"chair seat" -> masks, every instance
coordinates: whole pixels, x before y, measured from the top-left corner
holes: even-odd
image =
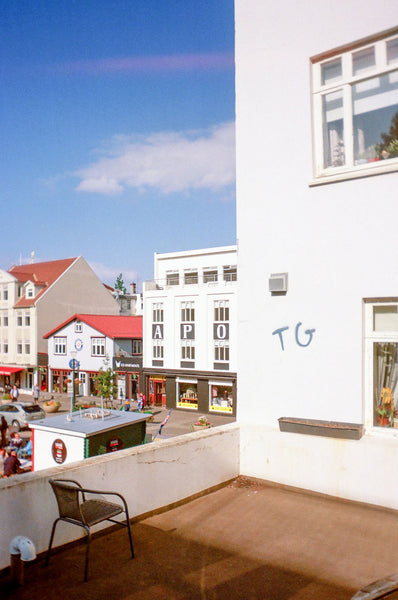
[[[111,518],[123,512],[123,508],[116,504],[103,500],[93,499],[91,500],[87,500],[80,505],[83,516],[86,523],[89,527],[103,521],[103,520]]]

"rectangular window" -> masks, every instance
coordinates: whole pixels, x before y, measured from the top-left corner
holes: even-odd
[[[181,305],[181,322],[193,322],[195,319],[195,311],[194,302],[182,302]]]
[[[8,322],[9,324],[8,317],[9,316],[4,316],[3,319],[3,326],[8,327]]]
[[[237,267],[235,266],[224,266],[223,269],[223,280],[226,281],[236,281],[237,279]]]
[[[29,355],[30,353],[30,343],[25,343],[25,354]]]
[[[21,327],[23,322],[22,315],[23,314],[19,313],[17,315],[17,326],[20,327]]]
[[[3,289],[3,300],[8,300],[8,291],[7,289]]]
[[[94,356],[105,356],[105,340],[104,336],[99,338],[91,338],[91,355]]]
[[[8,342],[4,342],[3,347],[3,351],[6,355],[8,352]]]
[[[186,285],[193,284],[197,284],[198,282],[198,271],[196,270],[188,270],[184,272],[184,282]]]
[[[164,318],[163,309],[163,304],[161,303],[156,303],[152,305],[153,321],[153,323],[163,323]]]
[[[83,329],[83,325],[81,321],[75,321],[75,333],[82,333]]]
[[[198,400],[197,381],[182,380],[176,379],[176,388],[177,407],[187,409],[198,410]]]
[[[217,381],[213,382],[209,382],[209,407],[210,411],[221,413],[231,414],[233,411],[233,405],[232,382],[222,381]]]
[[[218,272],[217,268],[209,268],[203,270],[203,281],[204,283],[217,282],[218,280]]]
[[[67,338],[58,336],[54,338],[54,354],[59,355],[66,355],[66,342]]]
[[[30,326],[30,314],[26,313],[25,316],[25,326]]]
[[[170,272],[166,273],[166,285],[170,286],[173,285],[179,285],[179,272],[173,271],[174,272]]]
[[[184,360],[191,360],[191,361],[195,360],[195,344],[194,340],[182,340],[181,343],[181,359]]]
[[[34,293],[33,287],[29,287],[27,290],[27,298],[32,298],[33,296],[33,291]]]
[[[163,341],[155,340],[152,343],[152,348],[153,350],[152,355],[154,359],[163,359],[164,357],[164,352]]]
[[[23,345],[22,342],[18,342],[17,345],[17,354],[22,354],[23,349]]]
[[[215,343],[214,352],[214,358],[215,362],[229,362],[229,342],[220,341],[216,341]]]
[[[387,35],[370,38],[365,42],[354,44],[344,50],[336,50],[335,56],[329,53],[312,58],[312,85],[315,177],[329,176],[332,180],[371,173],[368,171],[398,170],[398,31],[397,29]]]
[[[135,354],[142,354],[142,340],[138,339],[136,339],[132,341],[132,353]]]
[[[227,300],[220,300],[214,302],[214,321],[217,322],[222,322],[229,321],[229,301]]]

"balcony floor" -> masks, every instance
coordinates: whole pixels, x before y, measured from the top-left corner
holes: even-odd
[[[49,567],[45,569],[43,556],[25,567],[25,585],[16,589],[11,586],[8,575],[0,579],[0,597],[16,600],[75,600],[115,598],[119,600],[329,600],[350,599],[356,591],[373,581],[398,572],[398,512],[290,489],[247,478],[241,477],[225,487],[170,510],[133,524],[136,559],[130,560],[126,529],[118,529],[93,538],[91,546],[89,582],[83,583],[85,545],[80,544],[54,552]]]

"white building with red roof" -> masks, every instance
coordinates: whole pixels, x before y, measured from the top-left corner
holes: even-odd
[[[44,333],[77,312],[110,314],[115,315],[119,314],[119,305],[95,274],[83,257],[79,257],[13,266],[8,271],[0,270],[0,386],[6,387],[15,383],[24,390],[30,390],[37,381],[43,389],[47,389],[47,344],[43,337]]]
[[[95,379],[100,369],[112,368],[117,375],[118,398],[135,398],[140,389],[140,385],[142,365],[142,348],[143,316],[125,316],[107,315],[75,314],[45,334],[43,339],[48,340],[49,374],[49,389],[55,392],[70,391],[72,376],[72,360],[76,359],[78,364],[79,394],[85,396],[96,395],[97,391]]]

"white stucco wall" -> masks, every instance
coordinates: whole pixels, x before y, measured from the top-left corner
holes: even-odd
[[[369,0],[348,0],[339,10],[334,3],[316,0],[300,3],[284,0],[275,4],[259,0],[236,0],[237,215],[239,248],[238,259],[240,312],[238,330],[238,420],[247,426],[242,453],[242,471],[262,477],[351,497],[352,491],[347,472],[357,481],[362,499],[366,499],[370,484],[362,479],[372,476],[371,464],[377,471],[377,458],[398,441],[380,436],[358,442],[338,442],[307,436],[290,437],[278,432],[278,417],[285,416],[363,423],[367,389],[364,384],[363,319],[363,299],[371,297],[394,297],[398,296],[396,225],[398,218],[397,198],[398,174],[394,173],[312,187],[312,151],[310,57],[398,25],[398,4],[385,1],[376,6]],[[268,279],[271,273],[288,272],[289,288],[286,296],[271,296],[268,290]],[[390,492],[382,476],[378,493],[388,504]],[[298,341],[305,345],[309,339],[304,330],[315,329],[311,343],[306,348],[297,343],[296,328],[299,323]],[[271,449],[275,460],[273,469],[267,462],[265,447]],[[288,327],[283,333],[284,350],[276,329]],[[323,458],[324,469],[312,469]],[[364,473],[363,460],[368,460],[368,473]]]
[[[237,476],[239,472],[239,428],[235,423],[221,427],[193,433],[163,441],[156,441],[150,444],[84,460],[69,466],[63,466],[0,480],[0,513],[2,517],[0,555],[0,570],[10,564],[9,543],[17,535],[25,535],[32,540],[38,553],[45,551],[48,545],[52,524],[57,516],[56,501],[48,481],[49,477],[60,477],[78,480],[84,487],[117,491],[126,497],[131,518],[178,501]],[[62,524],[57,527],[55,546],[66,543],[81,536],[80,528]]]

